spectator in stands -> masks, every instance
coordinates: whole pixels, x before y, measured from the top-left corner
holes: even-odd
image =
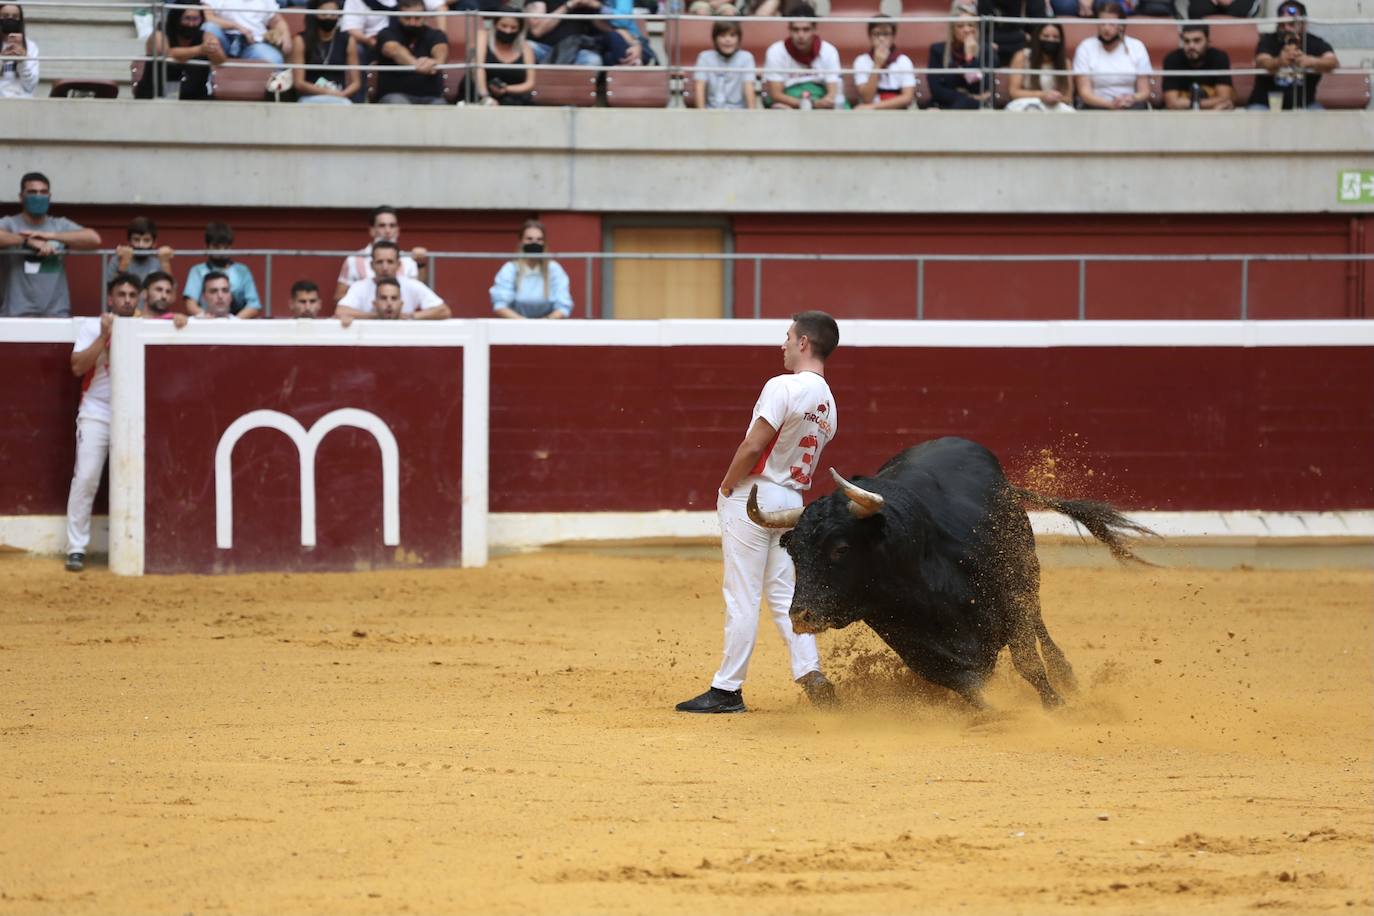
[[[914,102],[916,81],[913,61],[896,47],[896,25],[888,16],[880,15],[868,24],[867,29],[871,52],[860,54],[853,62],[855,87],[860,101],[856,107],[860,109],[907,109]]]
[[[1286,0],[1276,13],[1282,17],[1275,32],[1260,37],[1256,51],[1254,66],[1267,72],[1257,75],[1248,105],[1252,109],[1268,109],[1281,99],[1282,110],[1307,109],[1323,109],[1316,99],[1320,77],[1340,66],[1331,44],[1305,30],[1306,7],[1298,0]]]
[[[292,38],[287,24],[274,0],[206,0],[204,32],[217,40],[225,55],[230,58],[281,65],[291,50]]]
[[[351,104],[352,97],[360,91],[362,82],[357,43],[351,35],[339,27],[341,9],[339,0],[309,0],[309,9],[316,14],[307,17],[304,29],[293,43],[289,57],[293,67],[293,84],[297,101],[302,103]],[[346,66],[352,69],[333,69]]]
[[[368,317],[378,293],[378,284],[384,280],[395,280],[399,285],[404,318],[431,319],[442,319],[450,317],[451,313],[444,301],[427,286],[419,281],[398,275],[400,264],[399,248],[394,242],[378,241],[373,244],[372,257],[373,276],[355,282],[336,306],[336,318],[351,318]]]
[[[1164,59],[1163,95],[1166,108],[1184,110],[1196,107],[1202,110],[1224,111],[1235,109],[1235,94],[1230,75],[1226,73],[1191,73],[1186,71],[1229,71],[1231,66],[1229,56],[1220,49],[1209,46],[1209,27],[1204,23],[1190,23],[1181,28],[1181,48],[1170,53]]]
[[[356,319],[391,320],[430,317],[448,317],[446,316],[427,316],[406,310],[400,281],[394,278],[383,278],[376,279],[373,297],[365,309],[360,304],[358,308],[340,309],[336,315],[343,327],[347,327]]]
[[[142,303],[141,310],[145,317],[177,321],[177,327],[183,326],[187,317],[183,314],[172,311],[175,289],[175,281],[171,273],[156,271],[144,278],[142,286]]]
[[[338,277],[334,298],[335,302],[341,300],[351,285],[362,279],[373,277],[371,262],[373,243],[383,241],[399,244],[400,229],[397,212],[393,207],[383,205],[371,210],[369,228],[373,241],[354,255],[346,259]],[[423,247],[417,246],[407,255],[401,255],[399,276],[416,279],[423,283],[428,283],[428,251]]]
[[[976,0],[975,15],[1015,18],[1050,18],[1055,15],[1049,0]],[[1028,32],[1034,29],[1032,25],[1015,22],[997,22],[993,24],[992,45],[997,67],[1007,67],[1014,56],[1028,46]]]
[[[690,15],[701,16],[733,17],[742,15],[741,7],[746,6],[745,2],[736,3],[731,0],[692,0],[686,11]],[[767,13],[761,13],[758,15],[776,15],[777,9],[777,3],[773,2],[771,11]]]
[[[532,105],[536,81],[536,71],[532,69],[534,62],[534,51],[526,37],[525,19],[507,15],[494,19],[489,30],[478,29],[473,80],[477,102],[489,105]],[[512,7],[503,7],[501,13],[514,13],[519,11]]]
[[[193,316],[205,319],[236,319],[240,317],[233,312],[234,299],[230,277],[219,270],[211,270],[203,275],[201,303],[204,307]]]
[[[234,237],[232,230],[227,224],[217,222],[208,224],[205,233],[205,248],[210,250],[205,263],[193,266],[187,278],[183,291],[184,302],[188,315],[197,316],[207,309],[207,295],[204,284],[211,272],[219,273],[229,281],[232,301],[229,310],[240,319],[257,318],[261,312],[261,305],[253,276],[249,268],[224,253],[233,247]]]
[[[1261,0],[1189,0],[1187,8],[1188,12],[1187,19],[1203,19],[1210,16],[1225,15],[1240,18],[1247,18],[1256,16],[1260,13]]]
[[[1073,68],[1080,107],[1087,110],[1144,110],[1150,95],[1149,77],[1152,68],[1146,48],[1142,42],[1127,35],[1121,5],[1115,0],[1108,0],[1097,8],[1097,34],[1084,40],[1079,45],[1074,57]]]
[[[22,7],[17,3],[0,4],[0,56],[24,58],[17,61],[11,60],[0,63],[0,99],[17,98],[32,98],[39,81],[40,70],[38,44],[27,37]]]
[[[992,75],[988,72],[994,65],[993,56],[990,49],[980,46],[977,8],[971,0],[956,0],[951,8],[947,41],[934,43],[930,50],[929,66],[933,69],[958,70],[950,73],[931,73],[928,77],[933,101],[931,106],[941,109],[979,109],[991,95]]]
[[[165,15],[164,31],[149,35],[145,47],[147,54],[165,59],[163,67],[164,79],[159,82],[156,63],[150,62],[145,66],[141,77],[134,89],[134,96],[143,100],[173,94],[183,100],[203,100],[209,98],[209,66],[223,64],[227,58],[218,39],[204,30],[204,10],[198,7],[184,9],[167,9]]]
[[[820,38],[817,31],[815,10],[807,0],[797,0],[786,10],[788,38],[773,43],[765,52],[764,79],[768,104],[775,109],[831,109],[847,107],[842,90],[841,66],[838,52],[833,44]]]
[[[126,273],[131,274],[142,283],[147,276],[156,271],[170,272],[174,253],[170,246],[157,246],[157,229],[154,221],[145,217],[137,217],[126,227],[126,243],[116,246],[114,259],[107,262],[105,276],[106,283],[116,275]]]
[[[539,18],[529,21],[529,34],[537,63],[586,66],[641,64],[642,49],[638,43],[627,39],[626,35],[612,27],[607,20],[584,20],[577,14],[600,14],[602,7],[601,0],[529,0],[524,7],[525,13],[551,15],[557,14],[565,18]]]
[[[317,284],[308,280],[298,280],[292,285],[290,293],[291,297],[290,304],[291,315],[295,318],[318,318],[322,303]]]
[[[1045,23],[1033,33],[1029,48],[1017,54],[1011,65],[1014,70],[1037,71],[1030,73],[1013,72],[1009,77],[1008,90],[1011,100],[1006,107],[1008,111],[1040,111],[1073,112],[1073,81],[1068,71],[1063,29],[1058,23]]]
[[[99,234],[68,219],[49,215],[51,196],[49,179],[41,173],[31,172],[21,176],[20,195],[23,213],[0,218],[0,249],[9,249],[0,254],[4,295],[0,302],[0,317],[69,317],[70,301],[63,253],[66,249],[87,250],[98,248],[101,241]]]
[[[398,7],[404,13],[377,36],[381,63],[413,67],[413,72],[383,70],[378,73],[378,101],[385,104],[416,104],[445,105],[443,75],[439,68],[447,62],[448,44],[446,33],[426,25],[424,0],[399,0]]]
[[[520,238],[520,258],[505,263],[499,270],[489,291],[493,312],[498,317],[513,319],[562,319],[570,317],[573,307],[568,276],[559,263],[546,257],[546,234],[543,226],[538,220],[529,220],[523,225]]]
[[[738,22],[721,20],[712,24],[713,48],[701,51],[697,56],[693,84],[695,107],[699,109],[711,108],[728,109],[755,109],[757,105],[755,87],[756,65],[753,53],[742,49],[742,28]]]

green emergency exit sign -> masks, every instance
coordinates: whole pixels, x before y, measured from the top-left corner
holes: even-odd
[[[1374,171],[1361,171],[1345,170],[1339,172],[1338,195],[1338,202],[1345,204],[1374,203]]]

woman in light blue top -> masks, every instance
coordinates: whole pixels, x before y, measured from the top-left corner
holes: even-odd
[[[522,228],[520,251],[523,257],[505,263],[498,272],[490,290],[493,312],[499,317],[515,319],[562,319],[570,317],[573,307],[567,274],[558,263],[545,257],[545,229],[538,220],[528,220]]]

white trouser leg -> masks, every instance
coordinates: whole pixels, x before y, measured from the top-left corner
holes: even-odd
[[[770,592],[770,603],[782,600],[782,615],[786,617],[792,594],[791,561],[778,542],[782,531],[761,528],[748,518],[746,508],[749,489],[757,478],[746,478],[729,498],[718,497],[718,516],[721,528],[724,571],[722,588],[725,606],[724,647],[721,667],[712,679],[712,686],[726,690],[738,690],[744,681],[756,639],[765,579],[776,566],[786,565],[785,597],[781,580]],[[791,508],[801,505],[800,493],[763,482],[760,486],[760,506],[767,510]],[[798,664],[794,653],[793,668]]]
[[[775,546],[769,552],[764,584],[764,597],[773,616],[773,620],[789,649],[793,681],[808,673],[821,670],[815,636],[811,634],[796,634],[793,630],[789,613],[795,587],[795,568],[787,552],[775,541]]]
[[[77,442],[74,474],[70,490],[67,511],[67,553],[85,553],[89,544],[92,507],[108,455],[110,434],[109,422],[89,417],[79,417],[77,421]]]

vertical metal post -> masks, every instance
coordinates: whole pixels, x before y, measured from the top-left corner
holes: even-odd
[[[585,288],[585,314],[588,319],[593,317],[592,301],[593,295],[593,279],[592,272],[593,268],[592,259],[589,254],[584,260]]]
[[[1248,300],[1249,270],[1249,261],[1248,257],[1243,257],[1241,261],[1241,285],[1240,320],[1248,320]]]
[[[428,285],[431,290],[437,290],[437,271],[439,260],[437,256],[432,254],[428,256]]]
[[[762,258],[756,255],[754,259],[753,292],[753,310],[755,319],[761,318],[761,274]]]
[[[272,318],[272,289],[273,267],[273,255],[269,252],[266,257],[265,276],[265,282],[266,292],[264,304],[264,309],[265,317]]]
[[[1086,260],[1080,258],[1078,264],[1078,320],[1086,320]]]
[[[917,320],[923,320],[925,307],[925,262],[924,258],[917,258],[916,284],[917,288],[916,316]]]

